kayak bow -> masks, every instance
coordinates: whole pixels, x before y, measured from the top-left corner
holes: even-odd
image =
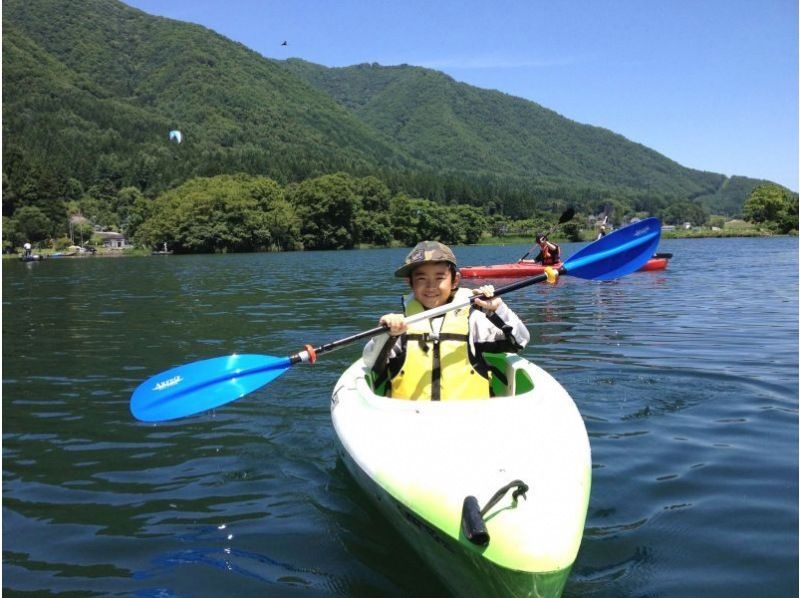
[[[370,370],[360,359],[343,374],[332,391],[331,414],[342,459],[357,482],[397,530],[453,591],[455,596],[560,596],[581,543],[591,487],[591,457],[587,433],[579,411],[565,389],[541,368],[516,355],[490,355],[493,365],[505,373],[508,386],[494,379],[495,397],[438,402],[391,399],[376,395],[370,386]]]

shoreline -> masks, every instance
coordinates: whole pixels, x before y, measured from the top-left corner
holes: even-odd
[[[706,230],[700,231],[662,231],[661,240],[669,239],[698,238],[727,238],[738,237],[742,238],[753,237],[780,237],[785,236],[798,237],[797,231],[783,235],[765,231],[744,229],[744,230],[727,231],[723,230],[717,231]],[[494,236],[483,239],[475,245],[502,245],[534,243],[533,236],[517,236],[498,237]],[[563,243],[572,241],[563,235],[552,235],[552,240]],[[584,239],[575,242],[587,242],[597,240],[593,237]]]
[[[668,231],[662,233],[661,240],[674,239],[727,238],[738,237],[742,238],[755,237],[798,237],[797,231],[785,235],[781,235],[763,231],[752,230],[734,231],[726,231]],[[149,256],[162,257],[167,254],[156,254],[139,248],[133,249],[106,251],[98,250],[95,254],[85,255],[63,256],[52,257],[52,253],[39,253],[47,260],[102,258],[137,257]],[[507,237],[488,237],[471,246],[496,245],[503,246],[533,244],[532,238],[527,236],[511,236]],[[358,246],[352,250],[401,247],[395,244],[387,246]],[[20,260],[21,255],[17,253],[7,253],[2,255],[3,260]],[[552,239],[562,243],[571,241],[567,238],[556,235]],[[176,255],[214,255],[209,253],[199,253],[173,254]],[[249,252],[221,252],[224,253],[268,253],[268,251],[262,252],[253,251]],[[578,242],[592,241],[595,239],[584,239]]]

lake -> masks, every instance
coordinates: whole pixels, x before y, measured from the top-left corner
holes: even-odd
[[[299,365],[253,394],[211,412],[171,423],[143,424],[129,415],[129,395],[144,378],[176,365],[237,352],[283,356],[371,328],[382,313],[397,311],[404,284],[391,276],[408,249],[339,252],[67,259],[28,263],[3,261],[3,589],[12,594],[174,596],[441,596],[447,592],[432,571],[371,506],[337,459],[329,411],[329,395],[339,375],[360,353],[360,345],[323,355],[314,366]],[[675,253],[667,271],[632,274],[616,281],[597,282],[565,277],[556,285],[534,285],[504,297],[531,329],[531,342],[523,353],[553,374],[573,397],[585,420],[593,453],[593,484],[584,539],[564,596],[796,596],[798,592],[798,239],[778,238],[664,240],[658,250]],[[528,246],[455,247],[461,265],[514,262]],[[581,246],[564,244],[565,256]]]

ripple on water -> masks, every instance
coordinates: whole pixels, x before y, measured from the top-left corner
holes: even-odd
[[[327,354],[312,367],[299,365],[252,395],[208,413],[168,424],[142,424],[131,419],[127,400],[141,379],[175,365],[235,352],[290,355],[307,343],[322,344],[373,327],[381,314],[397,310],[404,283],[390,275],[408,250],[146,258],[43,263],[32,269],[3,264],[3,491],[4,589],[12,592],[155,596],[226,595],[323,595],[366,596],[447,595],[430,564],[411,551],[366,499],[337,459],[328,411],[330,391],[339,374],[358,356],[359,346]],[[798,240],[785,239],[667,240],[659,249],[676,254],[667,272],[637,274],[609,284],[566,278],[555,285],[535,285],[508,295],[506,300],[529,324],[532,340],[525,353],[553,374],[573,396],[586,422],[592,446],[593,482],[584,540],[564,595],[569,596],[728,596],[766,593],[797,595]],[[523,247],[457,247],[460,263],[502,263],[526,251]],[[759,278],[770,288],[754,297],[753,278],[743,276],[738,255],[762,255]]]

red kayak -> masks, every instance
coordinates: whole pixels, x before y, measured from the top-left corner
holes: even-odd
[[[639,271],[651,271],[667,269],[666,268],[668,264],[669,258],[665,257],[658,257],[659,253],[645,263],[645,265],[640,268]]]
[[[465,278],[498,278],[529,277],[544,273],[544,266],[531,260],[523,260],[515,263],[483,266],[469,266],[460,268],[461,275]],[[669,260],[673,254],[656,253],[639,271],[653,271],[666,269]],[[563,264],[557,263],[553,267],[557,269]]]

